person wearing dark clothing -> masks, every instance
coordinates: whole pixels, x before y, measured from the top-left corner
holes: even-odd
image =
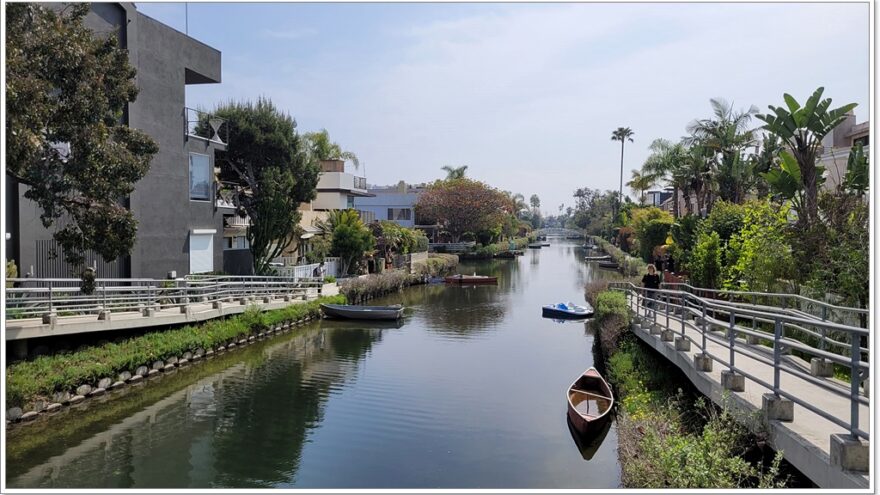
[[[648,273],[643,276],[642,281],[643,287],[646,289],[650,289],[657,290],[660,286],[660,277],[656,272],[656,267],[652,264],[648,264],[647,269]],[[654,292],[651,290],[646,291],[647,299],[653,299],[656,297]],[[646,302],[646,306],[653,307],[653,302]]]
[[[672,273],[674,273],[674,261],[671,255],[667,255],[666,262],[666,266],[668,271]]]
[[[654,262],[656,271],[660,273],[664,272],[663,271],[664,261],[662,255],[660,255],[655,258]]]

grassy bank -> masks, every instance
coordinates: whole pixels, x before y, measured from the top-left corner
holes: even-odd
[[[780,474],[781,454],[777,454],[766,465],[754,460],[760,441],[742,423],[750,418],[735,418],[728,408],[719,408],[693,391],[678,369],[658,355],[627,330],[630,320],[623,293],[606,291],[596,294],[595,303],[599,345],[605,360],[607,376],[617,393],[618,454],[621,465],[623,486],[629,488],[784,488],[786,480]]]
[[[392,270],[381,273],[347,279],[339,284],[339,290],[351,303],[360,303],[373,298],[392,293],[397,292],[406,287],[425,283],[426,278],[441,276],[454,270],[458,263],[458,256],[449,254],[431,253],[425,263],[419,263],[413,267],[415,273],[410,274],[400,270]]]
[[[598,247],[609,255],[619,265],[619,269],[625,276],[635,276],[644,274],[647,270],[647,264],[642,259],[631,256],[609,242],[597,236],[589,236]]]
[[[474,250],[467,253],[462,253],[462,259],[489,259],[493,258],[495,254],[510,250],[510,242],[513,242],[516,250],[524,250],[530,242],[534,242],[535,236],[517,238],[483,246],[476,247]]]
[[[344,296],[332,296],[301,304],[295,304],[283,309],[263,312],[252,308],[240,315],[223,319],[215,319],[202,324],[146,334],[117,343],[109,343],[77,351],[39,357],[33,360],[13,364],[6,369],[6,407],[21,407],[27,411],[38,400],[53,402],[50,397],[56,392],[70,392],[78,386],[84,384],[92,385],[104,378],[110,378],[113,382],[118,374],[124,371],[133,372],[139,366],[150,366],[154,361],[177,357],[186,352],[194,352],[198,349],[206,349],[225,344],[264,330],[273,325],[300,320],[306,317],[316,317],[320,315],[319,304],[323,302],[344,303]]]

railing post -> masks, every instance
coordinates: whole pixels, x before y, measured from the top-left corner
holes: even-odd
[[[735,354],[734,349],[736,337],[735,326],[735,314],[732,308],[729,311],[729,334],[728,336],[730,348],[729,351],[729,369],[732,373],[735,365]]]
[[[665,292],[665,303],[666,329],[668,330],[670,326],[670,321],[669,323],[670,318],[669,311],[669,294]]]
[[[102,281],[101,283],[102,287],[102,309],[104,310],[108,310],[107,303],[107,294],[106,281]]]
[[[821,329],[821,337],[819,345],[819,349],[824,351],[826,349],[826,345],[827,329],[823,326]],[[823,305],[822,308],[822,313],[821,318],[824,323],[827,318],[827,307]]]
[[[706,337],[707,329],[707,310],[705,301],[701,299],[702,311],[701,327],[702,339],[702,351],[705,353],[707,349],[707,335]]]
[[[779,317],[775,317],[773,354],[774,370],[774,374],[773,391],[777,398],[779,396],[780,384],[780,372],[781,348],[780,350],[782,334],[782,323]]]
[[[53,287],[51,279],[48,283],[49,293],[49,312],[52,313],[54,312],[53,288]]]
[[[854,333],[851,333],[851,388],[850,392],[851,408],[851,416],[850,433],[853,439],[858,439],[857,432],[859,424],[859,417],[858,402],[860,383],[860,337]]]

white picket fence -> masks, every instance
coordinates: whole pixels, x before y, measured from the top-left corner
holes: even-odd
[[[308,278],[313,276],[314,271],[319,265],[319,263],[299,265],[278,267],[277,268],[279,275],[288,277],[301,278]],[[338,257],[327,257],[324,262],[324,276],[340,277],[339,270],[341,264]],[[286,260],[291,258],[284,258]]]

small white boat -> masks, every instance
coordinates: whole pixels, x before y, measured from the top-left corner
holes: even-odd
[[[542,316],[545,317],[565,319],[579,319],[591,317],[594,313],[593,308],[588,305],[584,306],[575,305],[573,302],[552,304],[542,307]]]

